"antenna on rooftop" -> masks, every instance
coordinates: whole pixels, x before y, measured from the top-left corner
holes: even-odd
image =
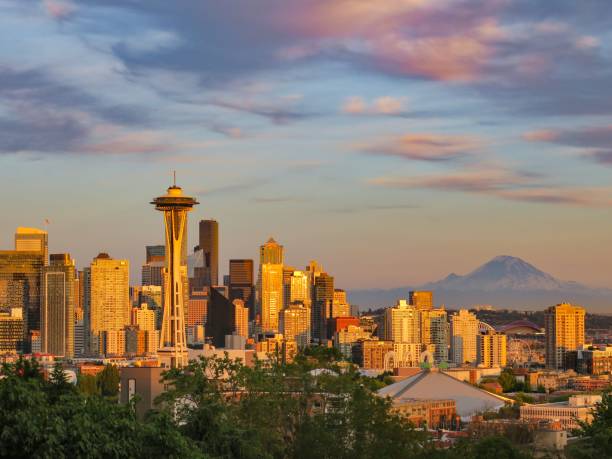
[[[176,187],[176,170],[174,170],[173,173],[173,186]]]

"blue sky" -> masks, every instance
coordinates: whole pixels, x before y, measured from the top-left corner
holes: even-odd
[[[287,262],[298,267],[319,259],[344,288],[401,286],[437,279],[451,272],[464,273],[499,253],[518,256],[561,278],[612,288],[612,90],[612,14],[607,1],[415,0],[336,0],[118,1],[0,0],[0,189],[4,196],[0,244],[8,248],[17,225],[39,226],[48,217],[51,251],[70,251],[81,267],[100,251],[131,260],[135,284],[146,244],[162,242],[161,218],[148,203],[169,185],[174,168],[186,192],[196,195],[202,204],[191,214],[192,246],[197,219],[214,218],[220,221],[222,272],[229,258],[256,257],[257,247],[271,235],[285,245]]]

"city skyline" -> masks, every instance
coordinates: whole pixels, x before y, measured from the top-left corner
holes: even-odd
[[[612,70],[609,5],[591,0],[586,6],[564,1],[553,10],[544,2],[449,2],[336,0],[285,1],[269,15],[256,15],[251,3],[241,0],[232,8],[216,2],[185,1],[182,8],[165,9],[162,1],[150,1],[146,9],[130,2],[53,0],[17,2],[0,1],[1,25],[14,45],[0,50],[0,98],[5,108],[0,119],[0,178],[3,190],[21,198],[6,201],[0,228],[0,246],[7,247],[17,226],[40,227],[49,218],[50,251],[71,254],[83,268],[101,251],[130,261],[134,279],[143,260],[143,245],[161,244],[155,217],[141,204],[170,182],[171,171],[176,168],[182,186],[203,203],[190,222],[190,248],[196,244],[196,221],[215,218],[220,224],[220,271],[226,273],[229,258],[257,258],[257,247],[272,235],[287,247],[287,263],[301,267],[315,256],[345,289],[417,285],[442,278],[451,272],[464,273],[500,254],[521,257],[562,279],[612,288],[612,191],[610,184],[611,103],[607,88]]]

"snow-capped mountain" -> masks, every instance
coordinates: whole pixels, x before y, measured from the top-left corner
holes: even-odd
[[[498,256],[465,275],[451,274],[441,280],[417,286],[408,286],[391,289],[354,290],[349,292],[349,299],[352,303],[359,304],[362,308],[391,306],[399,298],[408,298],[408,290],[419,289],[434,291],[434,300],[436,304],[444,304],[449,307],[461,307],[482,304],[490,304],[500,308],[521,309],[541,309],[560,302],[567,301],[582,305],[594,312],[612,313],[612,289],[592,288],[576,282],[560,280],[519,258],[508,256]]]

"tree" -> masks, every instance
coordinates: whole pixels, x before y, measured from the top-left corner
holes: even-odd
[[[80,374],[77,379],[77,387],[80,392],[84,395],[89,396],[95,395],[99,395],[100,393],[95,376],[86,374]]]
[[[116,397],[118,394],[120,379],[119,371],[115,365],[109,364],[97,375],[97,385],[102,396],[109,397]]]
[[[515,388],[516,384],[516,380],[512,372],[508,370],[503,370],[498,379],[498,381],[502,387],[504,392],[510,392]]]

